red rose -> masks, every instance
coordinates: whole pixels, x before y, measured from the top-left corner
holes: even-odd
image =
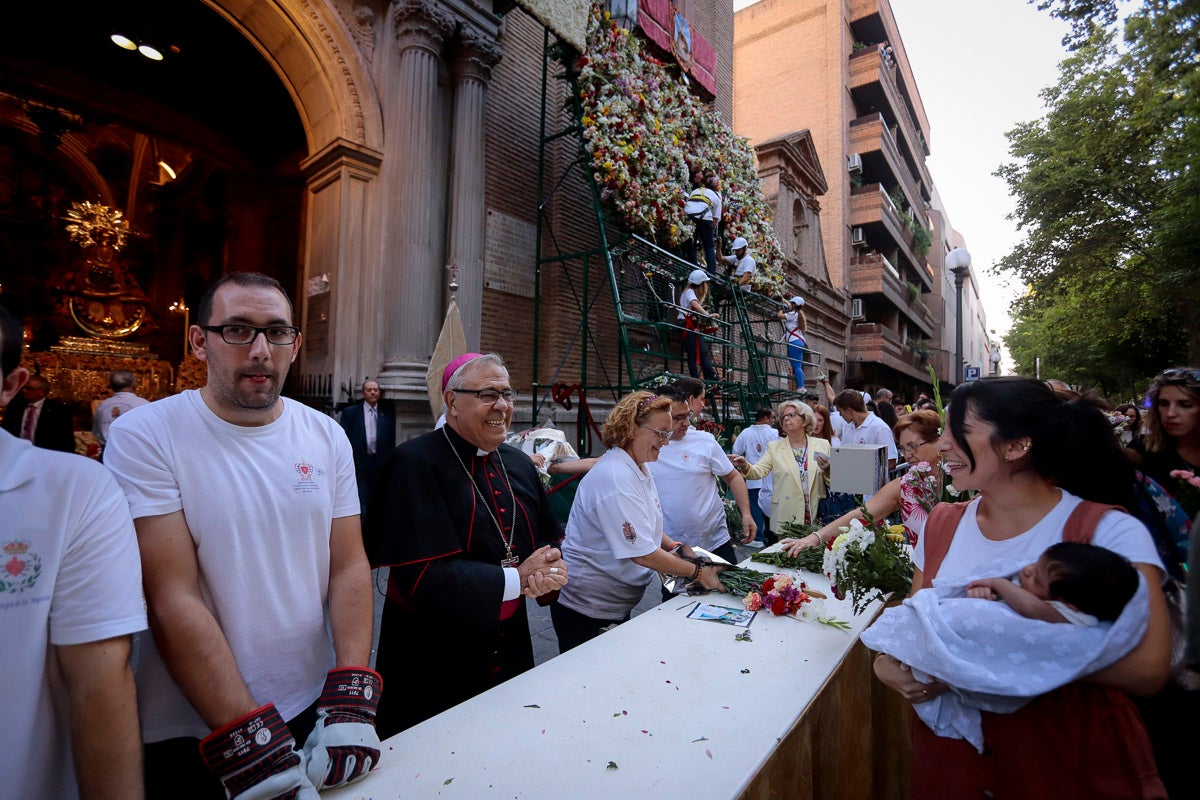
[[[773,578],[770,578],[763,582],[763,591],[768,592],[773,591],[775,582]]]
[[[771,608],[774,615],[784,615],[786,612],[786,603],[781,596],[773,601]]]

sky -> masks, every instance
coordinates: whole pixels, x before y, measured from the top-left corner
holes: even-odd
[[[989,327],[1002,337],[1011,325],[1007,308],[1023,287],[1011,278],[991,275],[991,269],[1023,236],[1006,216],[1016,207],[1003,180],[991,174],[1009,158],[1005,133],[1020,123],[1041,117],[1045,111],[1039,92],[1057,81],[1058,63],[1067,55],[1061,43],[1068,26],[1023,0],[891,0],[892,8],[930,125],[930,156],[927,163],[952,225],[964,238],[976,274]]]

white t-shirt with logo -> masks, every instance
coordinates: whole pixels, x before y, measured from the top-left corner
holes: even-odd
[[[724,508],[714,476],[726,475],[734,469],[727,455],[710,433],[689,428],[683,439],[670,441],[660,449],[658,460],[646,465],[654,477],[663,511],[663,527],[668,536],[685,544],[712,550],[729,540]]]
[[[318,698],[327,671],[335,665],[327,624],[331,526],[333,519],[360,513],[351,448],[346,435],[333,419],[285,397],[281,417],[260,427],[237,426],[220,419],[205,404],[198,390],[191,390],[121,415],[110,429],[105,458],[125,492],[134,519],[183,511],[196,548],[202,594],[227,639],[242,677],[257,704],[273,702],[288,721]],[[206,736],[210,731],[176,685],[149,636],[137,674],[144,741]]]
[[[662,545],[663,519],[654,478],[639,467],[624,449],[615,447],[606,451],[581,481],[572,505],[561,550],[571,580],[560,590],[558,603],[594,619],[621,620],[638,604],[654,575],[653,571],[631,560],[652,553]]]
[[[82,644],[135,633],[147,627],[141,584],[141,566],[133,525],[123,495],[110,474],[97,462],[74,455],[45,450],[0,430],[0,555],[0,728],[6,732],[0,751],[0,796],[16,798],[50,798],[71,800],[78,796],[71,752],[71,737],[64,686],[59,675],[53,646]]]
[[[741,455],[753,466],[766,452],[769,443],[780,438],[778,430],[774,426],[767,424],[756,424],[746,428],[737,436],[732,449],[735,454]],[[761,488],[764,479],[746,479],[746,484],[749,489]]]

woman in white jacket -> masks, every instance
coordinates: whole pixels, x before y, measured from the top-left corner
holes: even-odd
[[[811,407],[797,400],[787,400],[779,404],[777,414],[785,437],[768,445],[767,451],[758,462],[752,465],[740,456],[730,456],[731,462],[746,478],[757,479],[770,474],[774,483],[771,505],[771,531],[767,539],[769,544],[778,540],[782,524],[788,522],[808,524],[815,519],[819,500],[826,495],[831,444],[828,440],[811,435],[815,425],[815,418]]]

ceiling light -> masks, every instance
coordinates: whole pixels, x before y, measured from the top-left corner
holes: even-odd
[[[177,177],[176,172],[164,161],[160,160],[158,163],[159,169],[168,176],[170,180],[175,180]]]
[[[162,61],[164,57],[162,53],[151,45],[146,44],[142,44],[137,47],[138,52],[147,58],[154,61]]]
[[[120,33],[114,32],[110,38],[112,42],[123,49],[133,51],[138,49],[138,45],[134,41]]]

